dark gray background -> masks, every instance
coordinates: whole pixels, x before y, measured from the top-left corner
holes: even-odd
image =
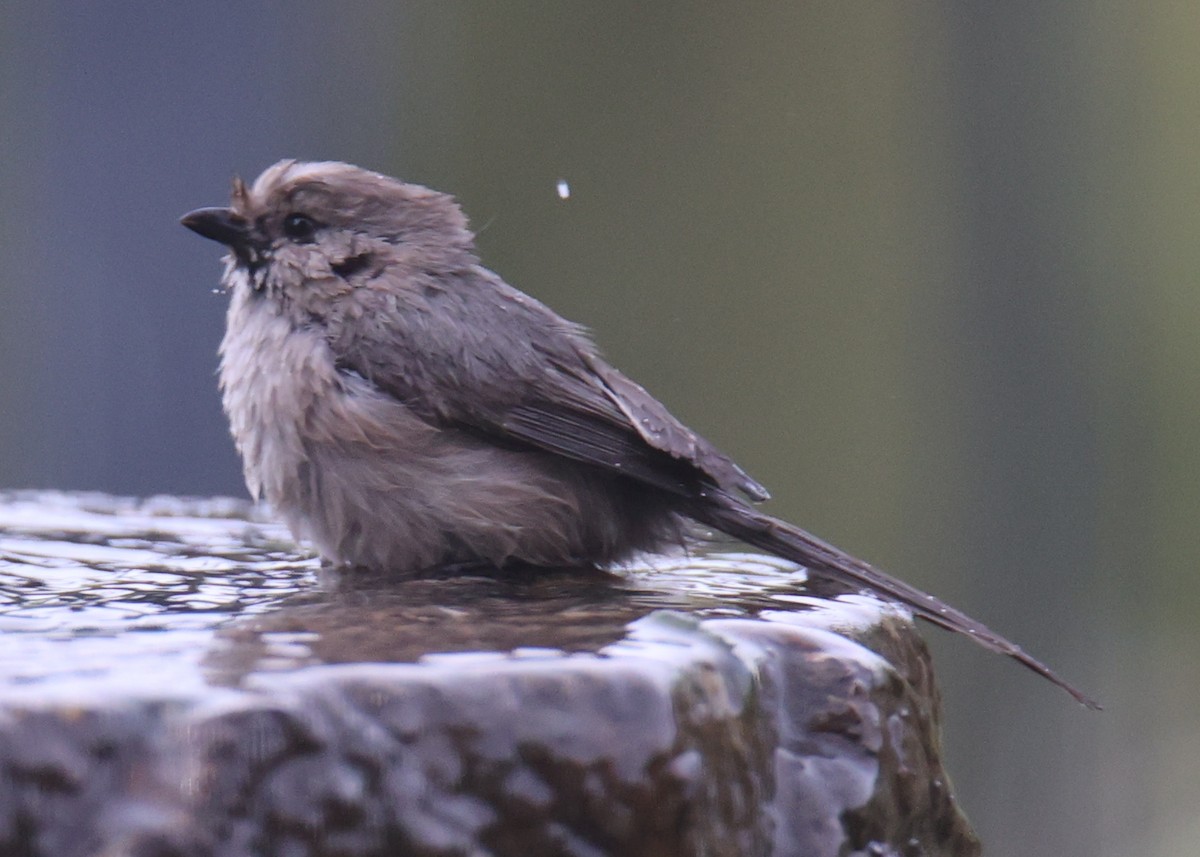
[[[1194,849],[1200,753],[1196,561],[1200,275],[1200,9],[1181,4],[607,3],[0,3],[0,485],[93,488],[126,493],[243,493],[213,377],[226,298],[214,294],[220,250],[176,225],[183,211],[224,201],[234,171],[249,178],[280,157],[344,159],[458,194],[478,229],[485,260],[512,282],[594,329],[610,357],[774,489],[774,510],[942,595],[1024,644],[1109,704],[1096,716],[1007,662],[931,631],[946,697],[946,748],[962,801],[993,856],[1174,855]]]

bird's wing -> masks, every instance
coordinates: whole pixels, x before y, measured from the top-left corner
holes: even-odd
[[[551,360],[548,389],[539,390],[539,395],[505,408],[495,425],[507,435],[588,464],[598,465],[661,488],[690,496],[709,483],[728,491],[736,489],[754,501],[767,499],[767,491],[720,451],[675,418],[650,394],[592,353],[576,353],[568,366]]]
[[[582,328],[568,322],[532,298],[512,288],[489,272],[477,269],[478,277],[466,285],[439,293],[437,311],[412,310],[401,326],[383,331],[378,342],[357,341],[357,348],[336,349],[338,361],[431,421],[556,453],[577,461],[604,468],[682,496],[695,496],[708,486],[742,493],[752,500],[766,500],[768,492],[725,455],[674,417],[653,396],[605,362]]]

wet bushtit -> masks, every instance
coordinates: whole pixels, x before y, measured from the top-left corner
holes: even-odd
[[[221,353],[220,386],[249,489],[282,514],[297,537],[310,539],[332,563],[411,573],[445,564],[603,565],[680,540],[687,518],[810,568],[811,572],[900,601],[919,616],[1023,663],[1091,706],[1093,702],[1012,643],[958,611],[787,523],[751,508],[768,493],[725,455],[673,417],[662,404],[603,360],[585,331],[480,266],[466,219],[451,196],[344,164],[283,161],[266,170],[250,188],[235,180],[230,208],[204,208],[184,216],[183,225],[230,248],[222,284],[233,293]]]

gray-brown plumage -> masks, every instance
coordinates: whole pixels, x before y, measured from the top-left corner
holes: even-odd
[[[452,197],[345,164],[283,161],[269,168],[249,188],[236,180],[230,208],[201,209],[183,217],[184,226],[230,247],[223,282],[232,295],[221,353],[222,395],[250,491],[280,511],[296,536],[309,539],[333,563],[410,573],[450,563],[606,564],[680,540],[685,519],[693,519],[832,578],[905,604],[919,616],[1021,662],[1091,706],[1096,704],[1015,645],[940,601],[749,505],[767,498],[767,492],[720,451],[675,419],[654,397],[606,363],[584,331],[480,266],[465,218]]]

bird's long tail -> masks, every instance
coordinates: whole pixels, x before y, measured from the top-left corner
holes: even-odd
[[[815,574],[862,587],[908,607],[918,616],[942,628],[965,635],[990,651],[1010,657],[1063,689],[1088,708],[1099,710],[1102,706],[1018,646],[967,615],[920,590],[880,571],[797,527],[753,509],[728,496],[714,497],[707,502],[690,511],[696,520],[758,548],[803,565]]]

